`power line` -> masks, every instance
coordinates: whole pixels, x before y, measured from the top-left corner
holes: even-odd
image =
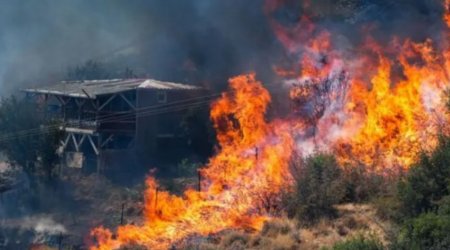
[[[162,104],[160,104],[148,106],[134,110],[130,111],[127,111],[123,114],[133,114],[148,110],[162,108],[170,107],[171,105],[188,103],[196,100],[199,99],[214,98],[221,94],[212,94],[210,95],[200,96],[198,97],[185,99],[178,101]],[[105,119],[111,117],[117,117],[117,113],[113,114],[107,114],[100,116],[95,117],[95,119],[100,120]],[[42,128],[38,127],[40,128],[35,128],[26,130],[18,131],[20,132],[24,132],[36,130],[41,130]],[[93,118],[89,118],[85,119],[80,120],[82,121],[91,121],[92,119]]]
[[[223,94],[221,92],[208,95],[201,96],[190,98],[168,103],[154,105],[140,108],[120,114],[107,114],[100,116],[78,120],[76,122],[86,122],[95,121],[99,123],[104,123],[109,122],[109,123],[121,121],[134,118],[140,118],[148,116],[158,115],[180,111],[188,109],[197,109],[203,107],[208,104],[215,100],[213,99]],[[58,124],[46,126],[39,126],[41,127],[26,130],[22,130],[4,135],[0,137],[0,142],[10,141],[10,140],[46,134],[49,133],[53,129],[57,129],[67,124],[64,123],[62,124]],[[265,87],[273,86],[279,84],[266,84]]]
[[[188,99],[181,101],[174,102],[167,104],[163,104],[155,105],[139,109],[135,111],[131,111],[123,114],[109,114],[102,116],[98,117],[95,119],[89,118],[76,121],[81,122],[97,121],[98,123],[115,122],[133,118],[137,118],[154,115],[167,113],[184,110],[186,109],[203,107],[206,104],[210,104],[214,99],[208,99],[219,95],[217,94],[211,95]],[[0,137],[0,142],[2,142],[18,138],[28,137],[36,135],[44,134],[50,132],[51,129],[56,129],[66,124],[56,124],[53,125],[25,130],[23,130],[8,134]],[[206,99],[199,101],[195,101],[195,99]]]

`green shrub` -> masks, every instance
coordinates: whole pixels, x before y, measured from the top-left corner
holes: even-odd
[[[356,166],[345,166],[344,170],[345,190],[345,195],[344,200],[347,202],[366,202],[370,200],[375,198],[381,194],[385,194],[396,188],[396,186],[392,184],[396,181],[394,180],[390,180],[379,174],[368,172],[365,165],[358,165]]]
[[[283,204],[289,217],[297,217],[301,223],[313,223],[322,217],[330,217],[334,216],[336,211],[333,206],[341,201],[345,193],[341,169],[338,165],[334,157],[330,155],[320,154],[315,156],[299,161],[293,166],[294,170],[295,183],[292,191],[284,195]]]
[[[450,249],[450,215],[441,215],[433,213],[427,213],[421,215],[418,217],[410,220],[404,224],[396,243],[392,248],[402,250],[419,250],[423,249],[432,250]]]
[[[439,139],[439,143],[435,150],[429,154],[423,153],[420,157],[419,161],[412,167],[404,179],[399,183],[398,192],[398,196],[404,216],[404,222],[396,241],[393,245],[392,249],[428,249],[434,250],[443,249],[450,249],[450,146],[450,138],[441,136]]]
[[[437,148],[430,155],[423,153],[420,157],[418,163],[411,167],[411,168],[405,179],[399,184],[398,195],[402,205],[402,209],[408,217],[416,216],[423,212],[437,211],[439,205],[439,201],[442,197],[449,195],[450,159],[450,139],[446,137],[441,137]]]
[[[450,215],[450,195],[443,197],[438,203],[439,207],[439,211],[438,209],[439,214],[444,215]]]
[[[365,237],[361,235],[355,237],[335,244],[330,250],[380,250],[384,249],[384,248],[380,241],[377,239],[373,237]],[[324,248],[324,250],[327,250],[327,248]]]
[[[402,219],[403,217],[403,213],[401,209],[401,204],[397,197],[393,196],[380,196],[373,199],[372,199],[371,203],[374,207],[376,209],[376,213],[378,217],[384,220],[388,220],[399,223]]]

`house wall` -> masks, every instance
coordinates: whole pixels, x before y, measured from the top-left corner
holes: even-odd
[[[146,111],[140,111],[138,115],[136,127],[136,151],[139,155],[139,159],[145,162],[153,162],[162,157],[163,152],[176,152],[177,147],[182,147],[185,140],[182,136],[182,131],[180,125],[184,117],[188,110],[182,109],[188,105],[202,100],[198,99],[192,100],[192,98],[200,97],[206,95],[205,90],[166,90],[144,89],[137,90],[137,101],[138,109]],[[164,92],[166,96],[165,103],[160,99]],[[191,100],[184,102],[183,100]]]

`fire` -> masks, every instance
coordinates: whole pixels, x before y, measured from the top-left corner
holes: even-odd
[[[286,27],[272,17],[269,22],[280,42],[297,61],[287,69],[277,66],[273,67],[290,89],[289,95],[293,104],[293,114],[283,120],[266,121],[265,113],[272,97],[253,74],[243,75],[230,79],[230,90],[222,95],[211,107],[211,118],[215,127],[220,150],[201,171],[202,178],[201,191],[189,189],[180,197],[159,189],[155,178],[149,177],[146,182],[144,219],[141,224],[120,226],[115,233],[99,226],[91,232],[97,243],[91,250],[115,249],[127,244],[140,244],[152,249],[166,249],[189,237],[198,235],[203,236],[226,229],[245,228],[258,230],[270,216],[271,207],[281,189],[289,187],[292,178],[289,171],[289,162],[292,154],[307,155],[317,150],[333,151],[343,165],[363,164],[370,170],[386,174],[406,170],[416,159],[419,151],[434,149],[439,132],[445,132],[448,118],[444,93],[450,82],[450,46],[449,42],[450,14],[450,0],[445,0],[445,12],[443,20],[447,26],[440,41],[428,39],[421,42],[414,42],[408,39],[393,38],[389,44],[380,44],[368,34],[363,44],[352,51],[340,50],[334,47],[332,33],[313,24],[309,16],[301,15],[297,24]],[[269,16],[283,4],[283,0],[268,0],[264,9]]]
[[[131,243],[140,244],[152,249],[166,249],[177,242],[190,236],[211,234],[229,228],[243,228],[260,229],[264,221],[268,219],[270,206],[266,201],[276,199],[275,195],[279,193],[280,189],[287,186],[291,178],[288,168],[289,161],[293,147],[293,141],[287,125],[276,121],[268,123],[264,117],[267,106],[270,101],[270,95],[255,78],[254,74],[235,77],[230,80],[230,92],[223,94],[221,98],[212,105],[211,116],[214,125],[218,132],[218,140],[221,150],[202,171],[202,191],[187,190],[181,198],[158,189],[158,185],[154,178],[149,177],[146,182],[144,219],[141,225],[132,225],[120,226],[115,236],[108,230],[100,227],[93,230],[92,235],[98,242],[97,246],[92,246],[91,250],[115,249],[123,245]]]
[[[449,75],[450,56],[448,38],[449,31],[444,31],[443,41],[438,42],[428,39],[423,42],[414,42],[408,39],[402,40],[394,37],[389,45],[382,45],[370,36],[370,29],[364,30],[367,37],[361,46],[350,51],[336,48],[329,31],[311,23],[311,18],[306,16],[309,6],[305,6],[298,22],[285,27],[274,17],[270,19],[270,23],[281,43],[292,57],[297,57],[297,63],[289,70],[275,67],[280,76],[286,79],[284,83],[291,88],[290,94],[298,120],[304,120],[313,131],[309,137],[300,136],[297,142],[299,151],[312,153],[316,150],[333,151],[343,165],[363,164],[371,170],[386,174],[407,169],[416,159],[420,151],[433,149],[436,144],[437,136],[443,129],[447,120],[444,92],[449,84]],[[266,1],[265,11],[269,17],[287,1]],[[450,1],[446,0],[446,11],[444,21],[448,26]],[[303,134],[303,130],[296,133]]]
[[[340,145],[340,156],[344,162],[351,161],[355,159],[379,172],[384,172],[408,167],[415,161],[418,154],[421,150],[431,150],[436,144],[436,140],[440,127],[438,118],[445,113],[445,106],[441,96],[448,80],[439,64],[431,60],[430,64],[422,67],[409,64],[403,56],[400,61],[404,70],[405,79],[395,83],[391,81],[392,62],[381,54],[376,74],[371,79],[372,88],[368,90],[364,88],[354,88],[350,94],[352,109],[348,110],[351,116],[362,121],[362,126],[352,139]]]

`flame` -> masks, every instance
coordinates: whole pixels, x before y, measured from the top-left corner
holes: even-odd
[[[382,173],[389,173],[407,170],[421,150],[432,150],[436,145],[437,135],[441,132],[448,133],[445,125],[449,121],[446,109],[446,100],[443,95],[450,82],[450,53],[449,48],[450,0],[445,0],[445,12],[442,20],[447,26],[440,41],[427,40],[420,42],[414,42],[408,39],[393,38],[389,44],[380,44],[368,34],[363,45],[349,52],[335,49],[332,33],[315,25],[305,13],[300,16],[297,24],[286,27],[272,17],[269,22],[280,42],[293,57],[299,57],[288,69],[274,65],[275,72],[285,79],[284,84],[291,88],[289,96],[294,104],[293,113],[290,117],[268,122],[264,116],[271,99],[269,93],[255,78],[254,74],[242,75],[230,79],[230,90],[222,95],[211,107],[210,116],[216,130],[220,150],[201,171],[202,178],[201,191],[187,189],[182,196],[172,195],[160,189],[154,177],[147,177],[146,184],[144,218],[140,225],[119,226],[115,233],[102,227],[94,228],[91,233],[97,243],[90,250],[115,249],[127,244],[139,244],[152,249],[166,249],[192,236],[202,236],[232,228],[260,229],[263,223],[271,217],[271,208],[281,190],[290,186],[292,179],[289,170],[289,161],[292,154],[309,155],[317,149],[334,151],[341,163],[349,165],[362,164],[370,170]],[[268,16],[284,4],[285,0],[267,0],[264,8]],[[370,27],[364,31],[370,33]]]
[[[443,93],[449,85],[450,68],[449,39],[438,42],[428,39],[423,42],[414,42],[408,39],[403,40],[394,37],[389,45],[382,45],[370,36],[371,27],[365,30],[367,37],[361,47],[349,51],[336,49],[330,32],[311,23],[311,18],[305,16],[308,11],[308,6],[304,6],[302,15],[298,22],[285,27],[274,17],[269,20],[275,33],[290,55],[298,58],[293,70],[285,70],[277,66],[275,72],[284,78],[290,78],[284,82],[291,88],[290,95],[299,119],[304,121],[314,130],[311,137],[297,136],[298,150],[311,153],[318,149],[333,151],[342,164],[363,164],[371,170],[382,173],[389,173],[407,169],[416,159],[420,151],[433,149],[437,142],[437,135],[444,129],[444,125],[448,120]],[[281,0],[266,1],[265,11],[269,17],[287,1]],[[449,0],[445,0],[446,8],[443,21],[449,26]],[[449,33],[447,29],[442,36],[448,38]],[[307,150],[312,144],[315,150]],[[303,130],[296,133],[303,134]]]
[[[193,235],[205,235],[229,228],[243,228],[260,229],[264,221],[269,218],[267,201],[275,198],[282,188],[287,186],[291,178],[288,168],[289,159],[293,148],[293,141],[287,124],[275,121],[270,123],[266,122],[264,115],[271,96],[255,78],[254,74],[235,77],[230,80],[231,92],[225,93],[212,105],[211,116],[214,126],[218,132],[217,138],[221,149],[219,154],[211,159],[208,165],[201,171],[203,180],[202,185],[202,191],[188,189],[181,198],[158,189],[158,185],[154,178],[149,177],[146,182],[144,220],[141,225],[125,225],[118,228],[115,236],[109,230],[102,227],[95,228],[91,233],[97,242],[97,246],[92,246],[90,250],[97,250],[116,249],[123,245],[131,243],[140,244],[152,249],[166,249],[176,242]]]
[[[440,64],[431,60],[424,66],[410,65],[405,58],[401,57],[400,61],[406,78],[393,84],[391,80],[392,62],[381,54],[376,74],[371,79],[372,88],[368,90],[360,87],[353,88],[350,96],[353,100],[351,106],[360,108],[354,108],[349,111],[351,115],[362,121],[362,126],[353,138],[343,143],[338,150],[342,150],[340,156],[343,161],[347,162],[357,160],[367,166],[379,172],[389,171],[396,167],[402,169],[407,168],[415,161],[418,154],[421,150],[430,150],[437,144],[436,138],[440,128],[438,118],[445,113],[445,107],[441,94],[448,81]],[[423,47],[424,51],[430,47]]]

